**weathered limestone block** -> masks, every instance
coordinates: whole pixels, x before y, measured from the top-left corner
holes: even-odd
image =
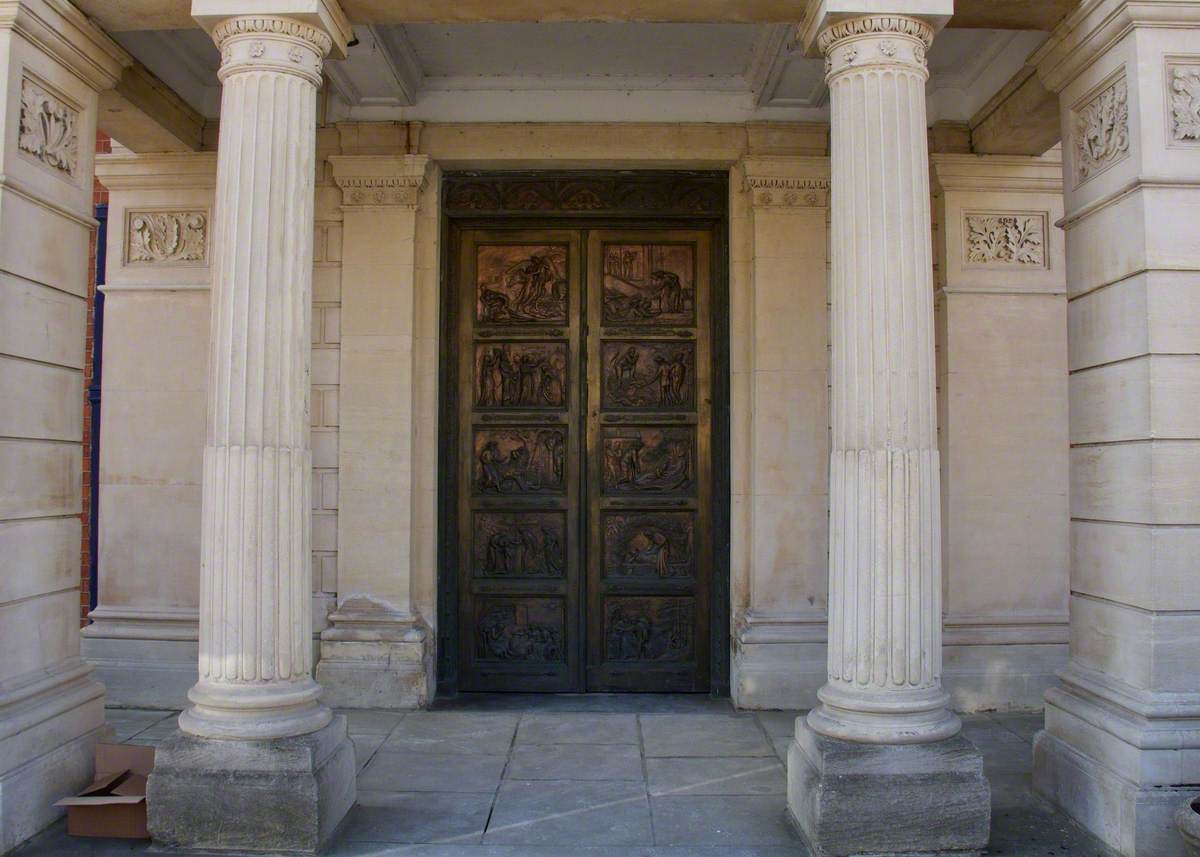
[[[213,740],[182,734],[159,745],[147,789],[148,825],[155,842],[161,846],[197,849],[314,853],[326,842],[355,801],[355,766],[353,746],[347,738],[345,717],[338,715],[322,730],[305,735],[268,741]]]
[[[988,844],[990,816],[990,790],[977,749],[961,735],[934,743],[902,745],[861,744],[820,736],[801,717],[797,722],[796,740],[788,750],[788,803],[791,819],[801,830],[816,857],[846,857],[883,854],[974,854]]]

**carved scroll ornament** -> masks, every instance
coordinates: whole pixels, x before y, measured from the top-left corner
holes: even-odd
[[[23,78],[21,84],[21,96],[19,148],[48,167],[73,178],[77,172],[79,150],[78,137],[78,111],[48,92],[41,86],[28,78]]]
[[[1123,75],[1094,96],[1075,112],[1074,145],[1076,182],[1081,184],[1115,164],[1128,154],[1130,145],[1127,82]]]
[[[1180,64],[1168,66],[1170,93],[1170,110],[1171,142],[1178,144],[1200,144],[1200,64]]]

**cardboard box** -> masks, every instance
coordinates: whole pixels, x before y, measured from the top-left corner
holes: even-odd
[[[146,781],[154,766],[154,747],[100,743],[96,747],[96,780],[77,795],[62,799],[54,805],[67,808],[67,831],[72,836],[147,839]]]

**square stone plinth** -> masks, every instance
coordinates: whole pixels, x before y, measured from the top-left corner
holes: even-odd
[[[331,723],[314,734],[264,741],[203,739],[184,734],[160,744],[147,790],[148,826],[156,845],[176,848],[282,853],[315,853],[333,832],[355,801],[355,765],[353,745],[347,736],[345,716],[336,714]]]
[[[859,855],[976,855],[988,842],[990,823],[990,792],[979,751],[962,736],[934,743],[905,745],[874,745],[841,741],[818,734],[801,717],[788,756],[788,812],[816,857],[855,857]]]

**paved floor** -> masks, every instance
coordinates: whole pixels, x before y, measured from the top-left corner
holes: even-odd
[[[571,696],[471,695],[422,713],[346,712],[359,766],[358,800],[327,853],[341,857],[687,857],[804,857],[807,853],[785,820],[786,751],[795,712],[734,713],[728,702],[688,696]],[[982,750],[993,790],[993,834],[988,854],[1012,857],[1112,857],[1111,853],[1063,816],[1049,809],[1029,792],[1031,740],[1041,723],[1040,715],[996,714],[967,717],[964,733]],[[147,853],[146,843],[71,839],[58,824],[15,853],[21,857]],[[176,730],[174,712],[114,710],[107,712],[113,740],[155,745]]]

